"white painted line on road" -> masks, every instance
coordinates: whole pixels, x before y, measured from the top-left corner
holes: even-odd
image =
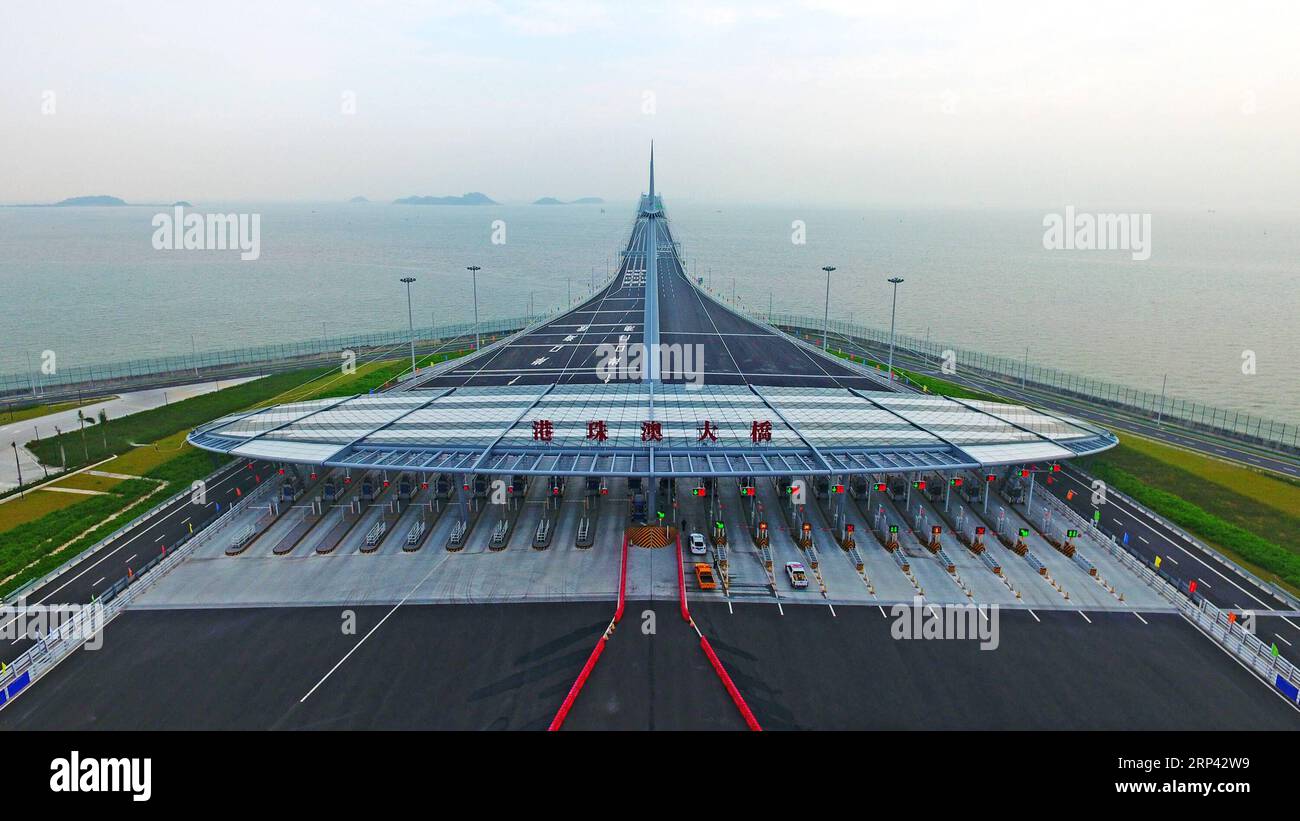
[[[101,578],[92,583],[92,587],[96,586],[103,582],[106,578],[107,577],[101,577]]]
[[[433,573],[441,564],[433,565],[420,581],[416,583],[406,595],[385,614],[383,618],[338,661],[300,700],[301,704],[316,691],[368,638],[376,632],[391,615],[407,601],[410,597]]]
[[[1029,614],[1033,617],[1034,617],[1037,622],[1041,623],[1041,620],[1032,609],[1028,609]]]
[[[836,614],[834,608],[832,604],[828,602],[828,606],[833,617],[836,617]]]
[[[156,543],[160,541],[162,541],[166,534],[160,534],[154,541]]]
[[[1092,624],[1092,622],[1082,610],[1078,610],[1077,612],[1083,617],[1085,621],[1086,621],[1090,624]]]
[[[1208,589],[1211,589],[1211,585],[1202,578],[1198,577],[1198,583]]]
[[[1149,544],[1149,541],[1144,537],[1140,535],[1139,534],[1138,539],[1144,543]]]
[[[881,605],[878,605],[878,608],[881,614],[882,618],[888,618],[888,617],[885,611]]]
[[[1167,559],[1172,562],[1176,565],[1180,564],[1179,563],[1176,559],[1171,556],[1166,556]]]
[[[1275,633],[1274,635],[1289,646],[1293,646],[1291,642],[1279,634]]]
[[[1150,624],[1141,616],[1141,614],[1135,611],[1134,614],[1145,626]]]
[[[132,561],[136,559],[138,554],[132,554],[132,556],[126,559],[124,563],[128,564],[132,562]]]

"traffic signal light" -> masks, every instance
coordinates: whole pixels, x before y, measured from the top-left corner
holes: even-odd
[[[1021,477],[1029,477],[1031,472],[1028,468],[1020,470]]]
[[[940,535],[942,532],[942,527],[937,525],[932,527],[932,534],[936,535]]]
[[[1075,529],[1071,529],[1067,531],[1066,535],[1068,539],[1073,539],[1078,538],[1079,532]]]
[[[706,487],[700,486],[692,489],[692,495],[698,497],[703,497],[707,495]]]
[[[830,487],[830,491],[836,494],[840,494],[844,493],[844,484],[835,484]]]
[[[920,490],[924,490],[926,486],[925,480],[920,480],[913,483],[913,488]]]
[[[851,523],[847,523],[845,527],[846,527],[846,533],[853,533],[855,529],[855,525]]]
[[[875,489],[879,492],[887,492],[887,483],[875,483]]]
[[[986,482],[995,482],[997,478],[995,474],[987,474],[985,478],[986,478]]]
[[[958,487],[962,486],[963,482],[962,478],[958,477],[951,478],[951,486]]]
[[[1025,528],[1019,528],[1019,536],[1023,538],[1028,537],[1030,533],[1029,529]]]
[[[895,524],[891,524],[889,527],[889,533],[894,534],[898,533],[899,527]]]
[[[741,494],[747,496],[756,496],[756,491],[753,486],[741,486]]]
[[[980,536],[985,535],[986,531],[986,528],[982,526],[975,527],[975,535]]]
[[[1056,473],[1061,472],[1061,465],[1058,463],[1053,463],[1050,468],[1051,472]]]

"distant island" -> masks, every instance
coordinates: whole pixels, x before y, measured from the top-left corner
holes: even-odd
[[[355,196],[348,201],[351,203],[369,203],[369,201],[366,197],[362,196]]]
[[[116,197],[104,195],[94,195],[90,196],[71,197],[54,204],[56,207],[71,206],[124,206],[128,204],[125,201]]]
[[[414,196],[402,198],[395,200],[395,204],[417,205],[494,205],[499,204],[480,192],[470,192],[460,196],[446,196],[442,197],[430,196]]]
[[[577,204],[583,205],[588,204],[604,204],[604,199],[597,197],[585,197],[577,199],[569,203],[565,202],[553,197],[544,197],[535,201],[533,205],[554,205]]]

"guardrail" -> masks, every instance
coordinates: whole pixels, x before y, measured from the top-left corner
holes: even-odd
[[[1072,522],[1083,532],[1092,533],[1096,541],[1122,564],[1173,605],[1182,616],[1190,621],[1246,666],[1294,702],[1300,689],[1300,669],[1279,654],[1274,655],[1273,647],[1242,627],[1238,620],[1202,597],[1182,591],[1154,569],[1122,547],[1112,535],[1106,533],[1093,522],[1082,517],[1051,494],[1045,494],[1047,505]]]
[[[71,617],[45,636],[38,638],[35,645],[22,653],[0,673],[0,710],[16,694],[34,682],[82,645],[93,635],[103,630],[109,622],[143,592],[149,589],[172,568],[181,562],[201,543],[216,536],[236,519],[252,501],[266,495],[276,483],[266,482],[253,492],[244,497],[200,532],[185,535],[175,549],[151,560],[138,573],[129,571],[124,584],[120,581],[109,588],[105,596],[80,609]]]

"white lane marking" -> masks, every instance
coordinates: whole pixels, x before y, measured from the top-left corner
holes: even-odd
[[[1030,615],[1034,617],[1036,621],[1037,622],[1041,623],[1041,620],[1032,609],[1027,610],[1030,614]]]
[[[1138,539],[1144,543],[1149,544],[1149,541],[1144,537],[1140,535],[1139,534]]]
[[[102,582],[107,578],[105,577],[101,577],[101,578],[92,583],[92,587],[99,585]]]
[[[160,534],[154,541],[156,543],[160,541],[164,538],[166,534]]]
[[[126,559],[124,563],[129,564],[134,560],[136,559],[138,554],[132,554],[132,556]]]
[[[1148,625],[1148,622],[1142,617],[1140,613],[1134,611],[1134,615],[1145,625]]]
[[[1288,640],[1276,632],[1274,635],[1289,646],[1293,646],[1291,641]]]
[[[1212,589],[1210,584],[1203,579],[1198,577],[1198,583],[1208,589]]]
[[[1083,617],[1085,621],[1086,621],[1090,624],[1092,624],[1092,622],[1082,610],[1078,610],[1077,612]]]
[[[1180,564],[1179,563],[1176,559],[1171,556],[1166,556],[1165,558],[1172,562],[1176,565]]]
[[[393,613],[404,604],[417,589],[430,577],[441,564],[434,564],[420,581],[416,583],[406,595],[386,613],[382,619],[336,663],[300,700],[301,704],[316,691],[370,636],[374,634]]]

